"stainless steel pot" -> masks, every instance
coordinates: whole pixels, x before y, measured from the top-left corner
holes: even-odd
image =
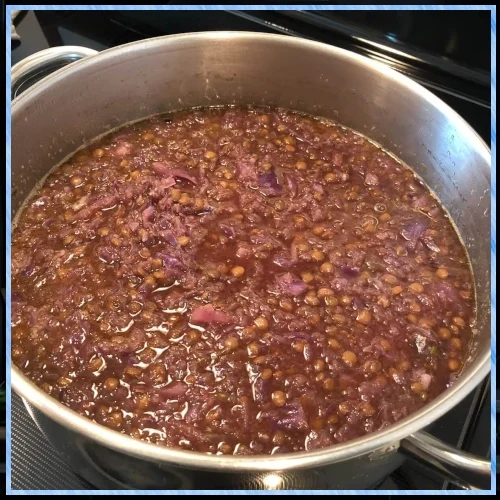
[[[102,488],[120,487],[120,481],[141,489],[168,489],[172,479],[189,489],[193,475],[206,471],[223,474],[252,475],[310,467],[312,474],[329,474],[338,489],[363,489],[371,486],[402,463],[402,451],[417,456],[459,483],[463,472],[490,475],[490,463],[450,448],[421,431],[459,402],[490,373],[490,151],[470,126],[442,101],[416,83],[378,63],[349,52],[322,44],[285,36],[228,32],[214,32],[169,36],[132,43],[92,55],[59,70],[27,90],[12,102],[12,212],[14,216],[33,187],[52,167],[83,144],[121,124],[157,113],[195,106],[253,103],[284,107],[331,118],[368,135],[412,166],[440,198],[456,223],[470,257],[476,281],[478,316],[477,329],[464,370],[454,385],[420,411],[386,429],[346,443],[315,451],[263,457],[211,456],[149,445],[108,429],[82,417],[42,392],[13,365],[11,375],[13,389],[29,403],[41,428],[81,474]],[[58,61],[62,54],[51,49],[13,69],[13,84],[32,70]],[[78,49],[71,48],[69,52],[78,59]],[[68,58],[68,49],[57,49]]]

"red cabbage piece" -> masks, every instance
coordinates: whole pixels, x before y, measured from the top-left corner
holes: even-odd
[[[271,421],[274,427],[290,431],[303,431],[308,430],[309,426],[303,407],[299,402],[293,402],[281,408],[275,410],[265,411],[261,412],[261,418]]]
[[[208,188],[210,183],[207,177],[205,169],[201,166],[199,169],[199,177],[200,181],[199,190],[201,194],[205,194]]]
[[[450,303],[455,302],[460,300],[459,295],[455,287],[451,284],[447,282],[439,282],[441,283],[436,283],[434,289],[438,297],[441,301]]]
[[[297,261],[298,259],[298,242],[293,242],[290,248],[290,255],[292,259],[292,260]]]
[[[252,244],[259,245],[264,245],[270,248],[278,248],[283,246],[281,242],[277,239],[266,233],[262,231],[258,233],[250,235],[250,240]]]
[[[414,251],[419,240],[425,232],[427,228],[428,223],[421,221],[414,221],[404,226],[401,231],[401,235],[408,241],[407,246],[408,250]]]
[[[88,202],[86,207],[74,215],[75,219],[80,220],[88,219],[96,212],[100,210],[113,207],[118,201],[116,194],[104,194],[93,199]]]
[[[290,285],[288,289],[290,295],[295,296],[302,295],[300,294],[304,293],[307,288],[306,284],[299,280],[294,280]]]
[[[172,167],[172,163],[168,164],[164,162],[153,162],[151,166],[154,172],[160,175],[166,176],[171,176]]]
[[[167,399],[177,399],[182,396],[187,392],[188,388],[187,384],[183,382],[179,381],[174,381],[164,388],[160,389],[159,393],[162,398]]]
[[[412,371],[411,376],[411,380],[413,381],[420,382],[423,386],[426,391],[429,387],[432,381],[432,375],[426,372],[425,368],[417,368]]]
[[[131,145],[127,143],[123,143],[123,144],[118,145],[116,149],[115,150],[115,154],[119,156],[124,156],[130,154],[132,151],[132,147]]]
[[[196,185],[198,183],[197,179],[193,176],[181,170],[175,169],[170,172],[172,177],[176,178],[180,178],[188,181]]]
[[[223,223],[222,222],[219,226],[224,234],[230,238],[234,238],[236,235],[236,233],[233,227],[227,224]]]
[[[52,218],[46,218],[42,223],[42,227],[48,230],[54,221],[54,219]]]
[[[90,197],[89,195],[84,195],[86,196],[83,196],[76,202],[72,205],[72,209],[75,211],[79,211],[80,210],[87,205]]]
[[[273,257],[273,263],[280,267],[284,269],[288,269],[292,267],[297,263],[297,259],[293,259],[283,254],[278,254]]]
[[[358,385],[358,391],[361,395],[361,399],[365,401],[370,401],[375,399],[379,397],[383,393],[385,388],[383,385],[378,383],[375,380],[365,381]]]
[[[258,177],[259,189],[261,193],[269,197],[273,197],[280,196],[283,192],[283,188],[278,182],[277,175],[273,172],[267,172],[265,173],[261,173]]]
[[[184,269],[185,265],[177,258],[173,256],[163,253],[158,253],[159,257],[163,260],[165,267],[171,271],[173,271],[176,269]]]
[[[21,273],[25,275],[29,275],[30,273],[29,271],[33,268],[32,263],[32,256],[24,250],[21,250],[16,252],[12,252],[11,263],[11,269],[12,275],[16,275]]]
[[[420,378],[420,382],[421,382],[425,390],[427,390],[429,387],[432,380],[432,376],[426,373],[423,373]]]
[[[180,247],[180,246],[176,238],[172,232],[173,231],[166,230],[160,232],[160,236],[169,244],[173,247],[176,248]]]
[[[130,354],[125,354],[122,358],[123,361],[125,365],[126,364],[131,366],[139,363],[140,361],[138,357],[129,353]]]
[[[131,231],[135,233],[139,228],[140,224],[138,222],[132,221],[130,222],[129,222],[128,226]]]
[[[313,185],[313,189],[316,193],[323,194],[324,194],[324,190],[321,184],[317,183],[314,183]]]
[[[285,295],[294,296],[298,296],[304,293],[308,288],[306,283],[301,280],[294,278],[291,273],[286,273],[277,277],[275,283],[275,288],[277,292]]]
[[[244,245],[240,245],[242,246],[239,246],[236,252],[236,256],[241,259],[248,259],[252,254],[252,249],[248,246]]]
[[[439,339],[438,335],[434,331],[429,328],[422,327],[417,325],[410,325],[409,324],[408,329],[412,334],[413,338],[419,336],[423,338],[428,339],[432,341],[438,341]]]
[[[186,172],[176,168],[172,168],[173,164],[171,163],[169,164],[165,162],[153,162],[152,167],[153,171],[159,175],[167,177],[180,178],[188,181],[196,185],[198,182],[196,178]]]
[[[243,426],[246,430],[247,429],[249,428],[253,421],[252,417],[252,413],[250,405],[250,400],[247,398],[242,398],[241,403],[240,416],[243,422]],[[238,386],[238,382],[236,385]]]
[[[311,335],[307,333],[303,332],[295,331],[288,332],[290,331],[285,331],[281,333],[283,337],[289,339],[294,339],[292,340],[298,339],[311,340]]]
[[[291,197],[292,199],[296,196],[298,191],[298,187],[297,182],[295,177],[289,174],[285,174],[285,178],[287,185],[288,190]]]
[[[85,320],[81,312],[82,311],[77,311],[67,318],[65,322],[65,326],[71,333],[67,340],[62,341],[66,344],[66,342],[73,346],[81,346],[85,341],[90,331],[90,326],[89,322]]]
[[[257,178],[257,172],[255,163],[257,159],[251,158],[249,159],[243,159],[239,160],[237,164],[238,168],[238,178],[243,181],[255,181]]]
[[[342,275],[349,278],[358,277],[360,273],[358,269],[346,266],[345,266],[341,268]]]
[[[233,320],[225,313],[219,310],[214,309],[212,305],[208,304],[203,306],[196,307],[192,312],[190,322],[194,324],[198,324],[223,323],[229,323]]]
[[[333,441],[332,438],[327,431],[323,429],[324,430],[319,430],[311,431],[306,440],[305,445],[306,450],[310,450],[322,448],[333,445]]]
[[[439,281],[426,286],[426,290],[435,301],[448,308],[452,307],[461,309],[463,301],[454,285],[445,281]]]
[[[105,263],[110,265],[114,263],[118,259],[118,255],[115,248],[105,246],[101,246],[96,249],[96,253],[99,259]]]
[[[198,401],[189,405],[189,408],[185,416],[185,420],[188,424],[192,424],[201,420],[203,420],[208,410],[215,405],[215,398],[208,396],[205,396],[207,399],[201,402]]]
[[[380,184],[379,183],[379,179],[377,175],[372,173],[367,173],[365,177],[365,184],[368,185],[372,186]]]
[[[148,206],[142,213],[142,222],[144,227],[146,228],[151,226],[151,219],[153,216],[155,212],[155,210],[153,206]]]
[[[430,250],[434,252],[439,253],[441,252],[441,250],[435,243],[431,238],[423,238],[422,240],[426,247]]]
[[[365,302],[361,299],[357,297],[356,296],[353,300],[353,308],[358,311],[364,309],[365,307]]]
[[[267,400],[269,399],[269,381],[258,377],[252,385],[252,390],[253,398],[255,402],[263,404]],[[249,413],[248,402],[247,404],[247,408],[243,408],[245,412]]]
[[[173,176],[163,178],[159,179],[155,179],[155,182],[150,192],[150,195],[155,198],[161,198],[166,195],[167,191],[176,184],[176,182]]]

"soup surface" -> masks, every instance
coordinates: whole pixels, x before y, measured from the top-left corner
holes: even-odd
[[[24,209],[12,234],[12,360],[24,373],[50,395],[81,414],[105,426],[151,443],[214,454],[275,454],[319,448],[347,441],[390,425],[425,405],[452,384],[465,359],[474,315],[473,281],[465,252],[446,213],[414,173],[365,138],[336,124],[280,109],[224,108],[192,111],[155,118],[126,127],[103,138],[53,171]]]

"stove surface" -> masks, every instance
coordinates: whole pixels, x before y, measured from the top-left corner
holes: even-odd
[[[205,11],[107,12],[85,11],[23,11],[16,21],[20,42],[13,43],[12,65],[31,54],[49,47],[63,45],[81,45],[98,50],[150,37],[176,33],[215,30],[257,31],[301,36],[345,48],[383,62],[414,79],[436,94],[464,117],[486,142],[490,144],[490,39],[485,34],[490,32],[489,13],[469,18],[467,12],[452,13],[458,17],[436,20],[432,12],[378,13],[262,11]],[[45,438],[30,415],[30,410],[15,393],[12,402],[12,490],[91,490],[95,488],[69,467]],[[490,387],[488,379],[462,402],[436,422],[431,431],[433,435],[454,446],[488,458],[490,453]],[[448,490],[457,488],[412,460],[406,460],[403,465],[374,489],[383,490]],[[283,476],[280,489],[328,489],[328,477],[299,472]],[[198,489],[269,489],[269,485],[258,481],[248,484],[206,485],[211,480],[203,477]],[[439,38],[420,37],[418,28],[438,22]],[[35,79],[26,83],[26,87],[33,83]]]

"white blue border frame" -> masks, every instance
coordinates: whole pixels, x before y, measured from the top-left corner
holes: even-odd
[[[12,10],[186,10],[277,10],[281,9],[298,10],[485,10],[491,11],[491,151],[492,155],[491,200],[491,289],[492,311],[491,317],[492,333],[492,343],[491,356],[492,370],[491,385],[492,393],[496,395],[496,5],[334,5],[179,5],[160,6],[150,5],[93,5],[10,5],[6,6],[6,111],[6,267],[6,352],[11,352],[10,317],[11,308],[10,295],[11,264],[10,257],[11,233],[11,82],[10,78],[11,58],[10,15]],[[270,495],[274,494],[305,495],[359,494],[368,495],[405,495],[413,493],[424,495],[447,495],[451,494],[490,495],[496,491],[496,400],[491,398],[491,454],[492,476],[491,490],[477,491],[454,491],[432,490],[405,491],[379,490],[319,490],[303,491],[285,490],[269,491],[197,490],[195,494],[206,495]],[[11,397],[10,374],[11,362],[9,354],[6,362],[7,400],[7,429],[6,436],[8,446],[6,452],[6,493],[12,495],[24,495],[28,494],[41,495],[99,495],[104,494],[127,495],[153,495],[164,494],[183,495],[191,494],[192,490],[109,491],[105,490],[39,490],[35,491],[11,490],[11,452],[10,448],[11,430]]]

